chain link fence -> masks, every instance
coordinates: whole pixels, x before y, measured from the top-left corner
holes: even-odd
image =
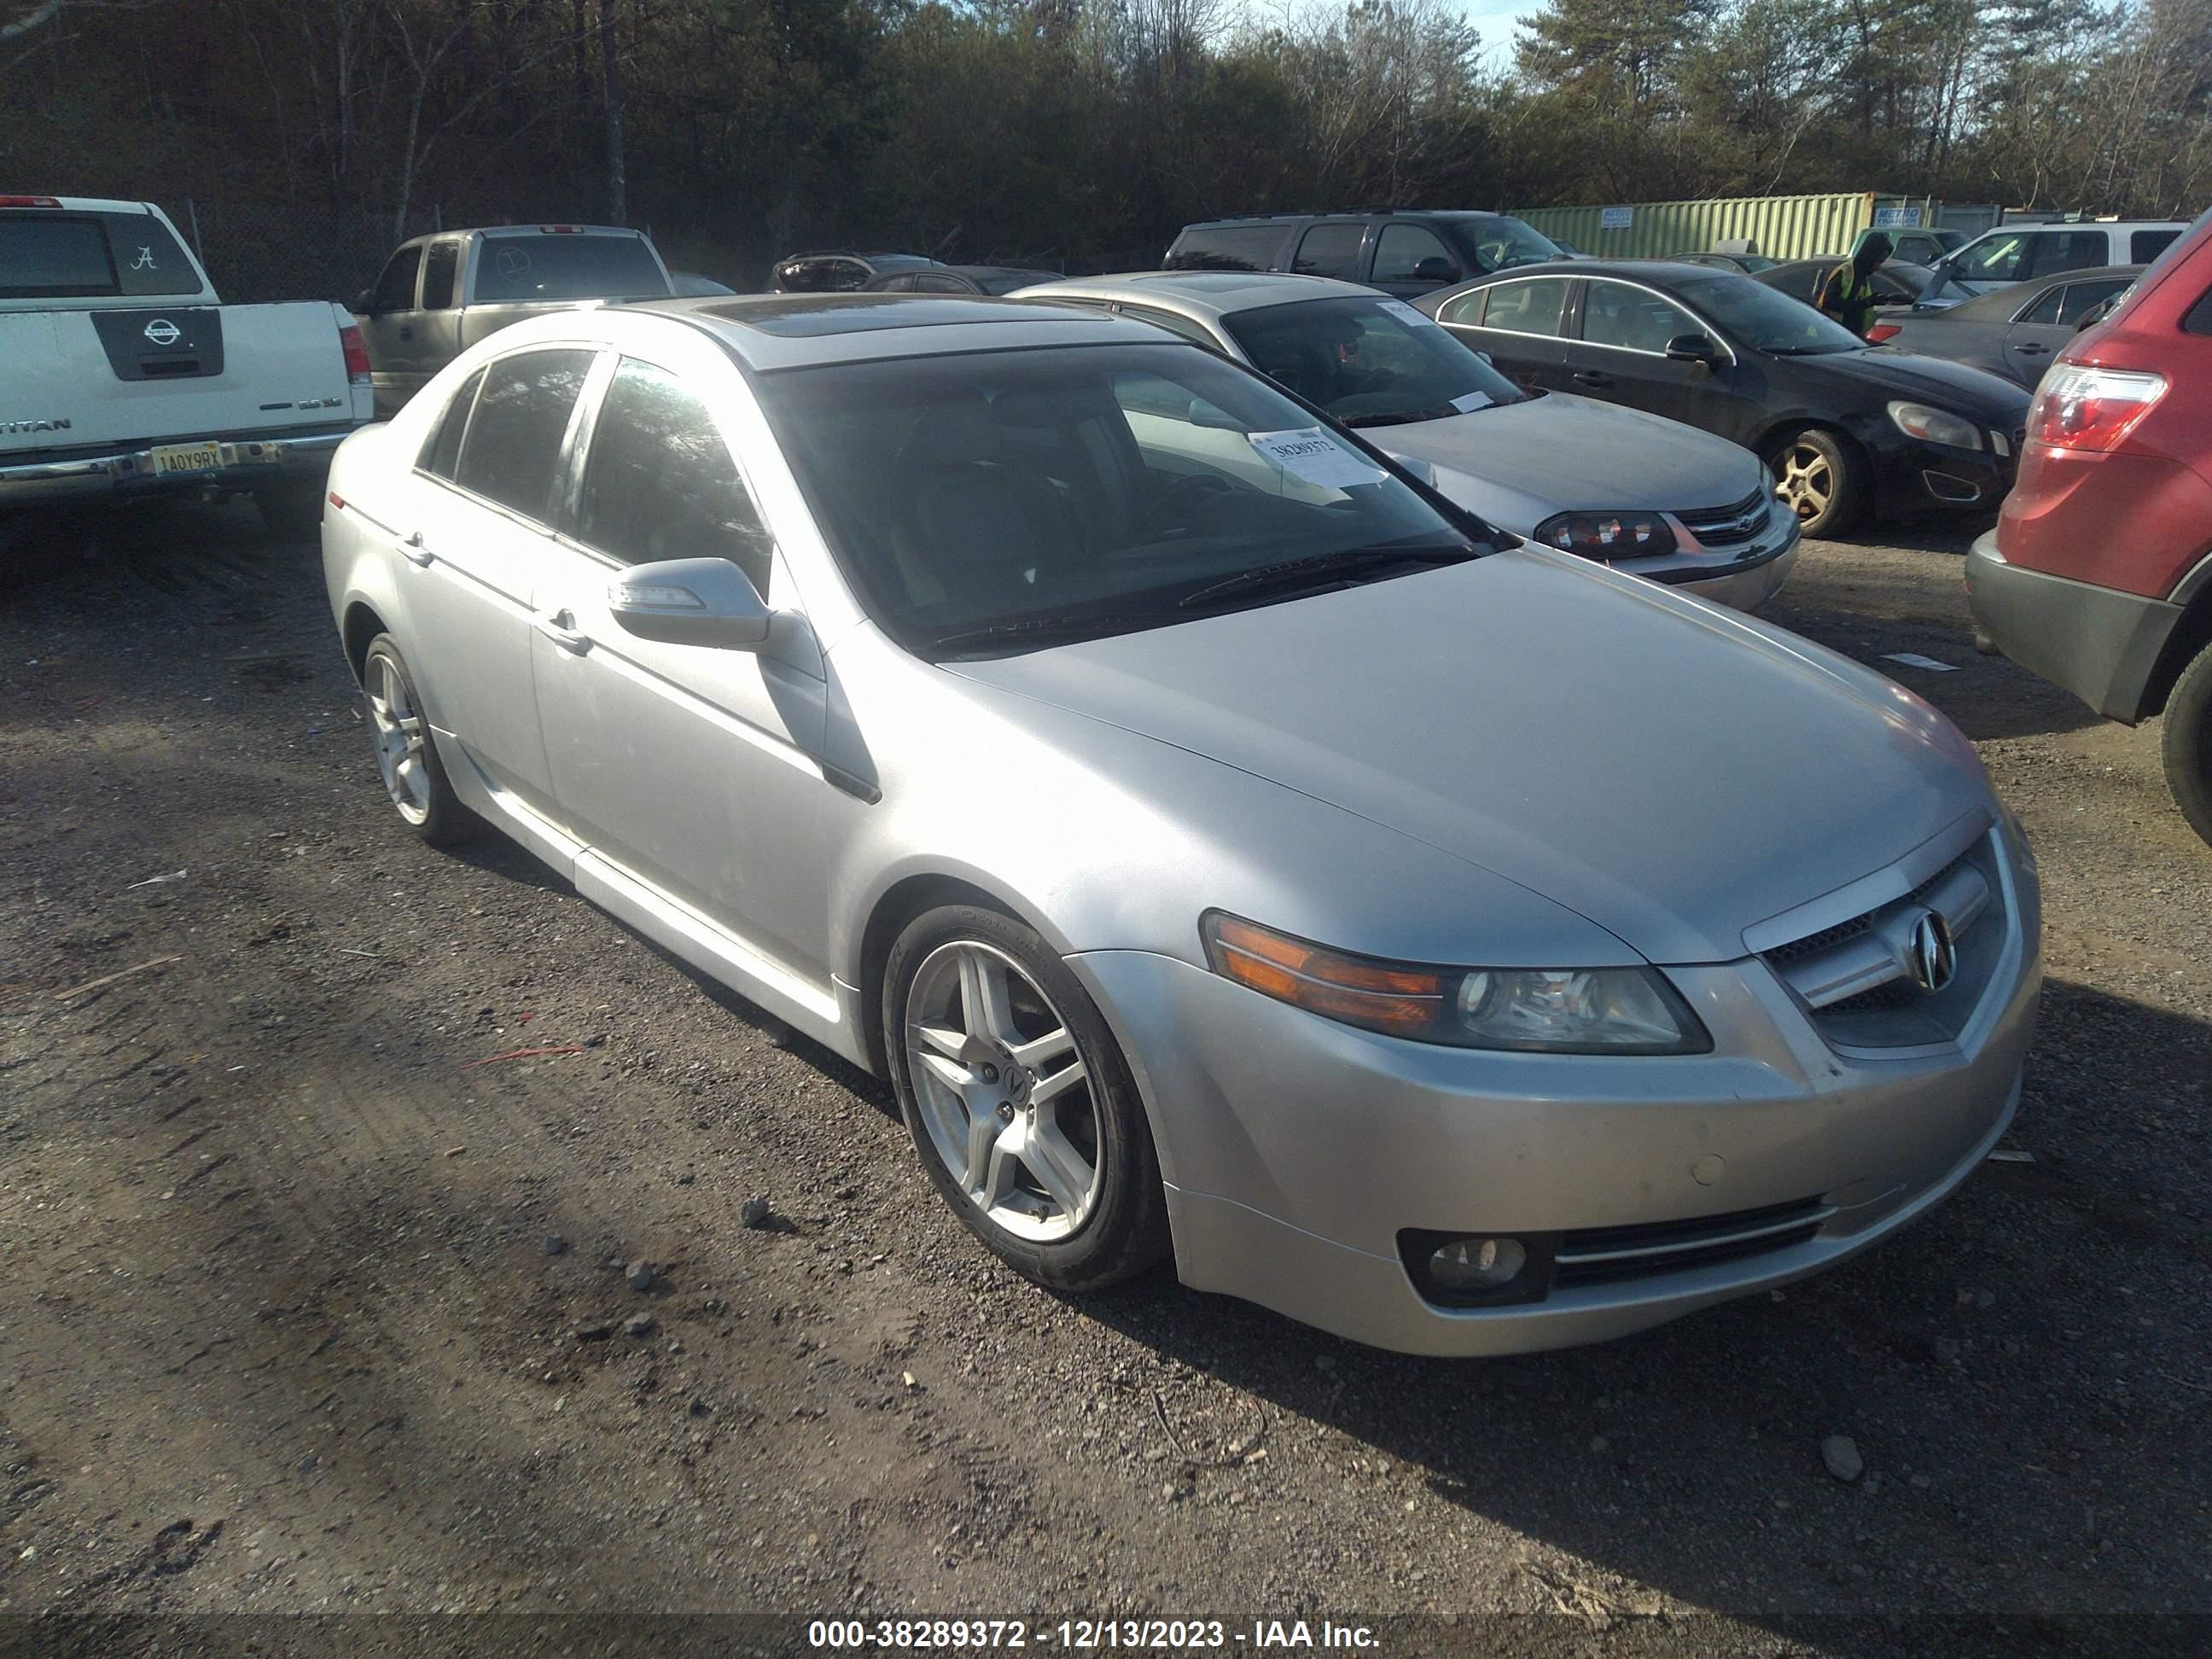
[[[329,209],[299,204],[215,202],[189,199],[171,215],[192,244],[217,292],[227,303],[249,303],[322,299],[348,304],[373,282],[392,250],[403,240],[441,228],[441,216],[434,205],[410,216],[403,235],[396,233],[392,214],[355,209]]]
[[[198,254],[221,297],[231,304],[323,299],[349,305],[376,276],[393,248],[403,240],[447,228],[436,204],[411,216],[403,235],[397,233],[390,213],[285,204],[188,199],[170,207],[171,215]],[[1160,246],[1152,244],[1095,253],[1067,247],[1017,253],[997,250],[987,259],[957,252],[943,256],[953,263],[994,264],[1075,273],[1152,269],[1160,262]],[[687,268],[744,289],[739,262],[717,258],[712,244],[685,234],[685,226],[661,226],[663,252],[672,267]]]

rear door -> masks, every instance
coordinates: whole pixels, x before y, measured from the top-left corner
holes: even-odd
[[[2125,289],[2133,278],[2116,277],[2053,283],[2042,290],[2033,303],[2021,311],[2006,331],[2002,352],[2006,374],[2033,391],[2054,356],[2071,341],[2082,313]]]
[[[702,352],[678,364],[624,354],[612,362],[585,442],[569,527],[540,570],[536,600],[544,629],[535,643],[535,687],[562,820],[605,859],[814,983],[827,981],[827,860],[821,855],[838,803],[817,761],[825,722],[826,671],[738,453],[758,457],[771,441],[741,377],[720,354]],[[769,645],[758,652],[659,643],[626,632],[605,604],[610,582],[631,564],[696,556],[733,562],[779,616]]]
[[[1368,226],[1364,217],[1316,220],[1304,229],[1293,250],[1290,269],[1294,272],[1353,282],[1360,282],[1364,264]]]
[[[370,358],[377,418],[383,421],[396,414],[422,385],[415,348],[417,296],[423,256],[423,245],[413,242],[392,254],[372,289],[368,311],[359,321]]]
[[[456,394],[417,457],[406,520],[395,526],[408,630],[401,641],[440,732],[454,738],[484,777],[542,816],[554,811],[551,779],[532,688],[532,643],[537,619],[532,599],[552,549],[551,526],[562,498],[573,420],[599,348],[581,345],[534,348],[493,360]]]
[[[1486,354],[1499,371],[1526,391],[1568,390],[1566,349],[1563,333],[1576,280],[1559,276],[1509,279],[1473,289],[1446,301],[1437,311],[1437,319],[1472,349]]]

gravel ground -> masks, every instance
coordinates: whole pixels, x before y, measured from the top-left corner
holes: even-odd
[[[1993,1164],[1917,1229],[1827,1276],[1607,1346],[1494,1363],[1425,1362],[1364,1350],[1162,1277],[1079,1304],[1027,1286],[986,1258],[927,1186],[884,1088],[688,972],[503,843],[447,857],[405,835],[383,800],[308,546],[274,544],[242,507],[171,508],[58,540],[46,574],[0,602],[0,1613],[771,1610],[808,1615],[1549,1615],[1479,1626],[1486,1650],[1751,1652],[1960,1649],[1982,1625],[1935,1644],[1914,1615],[2005,1613],[2011,1646],[2119,1640],[2075,1615],[2212,1613],[2212,1340],[2206,1333],[2212,1008],[2212,854],[2183,825],[2158,776],[2154,732],[2117,728],[1969,642],[1955,529],[1887,546],[1811,544],[1773,617],[1895,674],[1960,722],[2029,827],[2045,872],[2050,987],[2013,1143],[2035,1161]],[[1942,659],[1948,674],[1881,661],[1892,651]]]

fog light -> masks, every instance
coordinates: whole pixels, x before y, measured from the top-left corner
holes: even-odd
[[[1500,1289],[1512,1281],[1527,1265],[1527,1251],[1519,1240],[1509,1237],[1455,1239],[1436,1250],[1428,1261],[1431,1280],[1439,1288],[1460,1295],[1480,1295]]]

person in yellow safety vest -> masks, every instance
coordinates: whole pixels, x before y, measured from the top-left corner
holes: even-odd
[[[1814,301],[1820,310],[1864,339],[1873,321],[1875,301],[1871,276],[1894,250],[1893,240],[1880,231],[1863,233],[1850,257],[1830,271],[1823,280]]]

